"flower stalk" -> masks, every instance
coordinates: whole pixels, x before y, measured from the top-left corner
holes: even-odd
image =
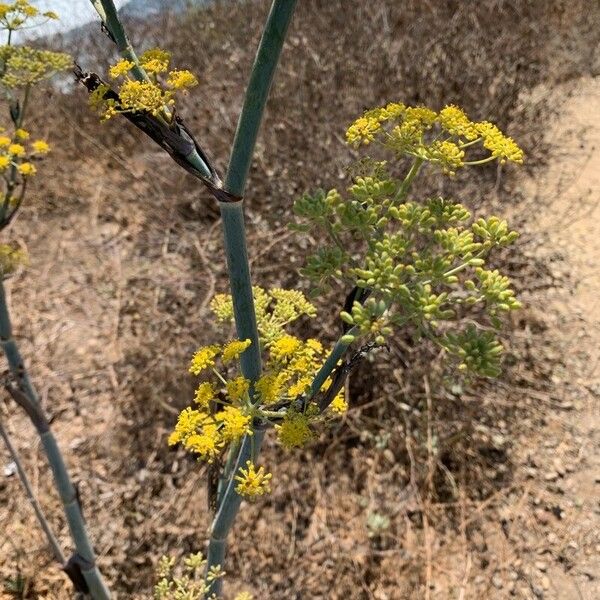
[[[28,477],[23,467],[19,456],[8,433],[0,420],[0,436],[4,442],[14,464],[19,478],[40,525],[46,536],[49,545],[57,561],[61,566],[66,563],[66,559],[51,527],[47,520],[34,492]]]
[[[243,196],[257,138],[274,75],[296,4],[296,0],[274,0],[269,13],[254,62],[235,136],[224,188],[237,198]],[[253,384],[261,374],[260,345],[258,335],[247,249],[243,209],[243,200],[235,202],[219,202],[223,225],[224,240],[238,339],[251,339],[251,345],[241,358],[241,369],[244,376]],[[250,459],[254,460],[259,453],[265,431],[257,428],[252,436],[244,436],[233,468],[230,473],[211,528],[207,560],[207,574],[213,566],[224,565],[227,537],[240,507],[241,497],[236,493],[234,476]],[[221,594],[222,580],[211,581],[210,593]]]

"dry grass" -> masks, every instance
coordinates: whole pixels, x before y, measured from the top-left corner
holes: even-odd
[[[81,89],[64,96],[53,93],[38,100],[36,123],[59,146],[46,167],[53,179],[41,180],[11,233],[29,250],[33,266],[10,282],[17,330],[49,414],[78,481],[102,567],[122,598],[148,598],[154,564],[164,551],[179,554],[202,548],[208,523],[202,467],[166,448],[165,437],[179,408],[189,401],[193,383],[183,376],[187,359],[194,347],[216,335],[206,310],[212,293],[227,288],[217,212],[199,186],[131,129],[118,122],[101,125],[87,111]],[[244,509],[231,541],[231,590],[246,585],[260,598],[430,598],[501,597],[489,586],[498,562],[510,562],[512,555],[492,558],[488,540],[503,533],[498,514],[517,510],[528,492],[514,467],[527,432],[538,426],[543,408],[561,402],[543,385],[555,356],[539,348],[546,335],[543,317],[525,309],[515,321],[504,383],[467,388],[447,375],[432,347],[415,348],[403,339],[352,378],[349,391],[353,407],[340,427],[328,432],[309,449],[289,455],[267,443],[265,457],[277,482],[272,496]],[[394,99],[437,106],[455,101],[477,118],[491,118],[524,142],[530,171],[542,162],[543,119],[551,109],[545,101],[521,103],[520,96],[541,82],[550,86],[598,68],[598,30],[581,2],[501,0],[481,2],[301,1],[274,88],[249,181],[247,206],[253,274],[260,285],[303,286],[295,272],[308,243],[286,231],[292,199],[307,188],[340,185],[353,154],[342,143],[343,126],[367,106]],[[203,82],[181,109],[218,164],[224,167],[266,3],[221,4],[181,21],[169,16],[160,23],[135,27],[134,42],[171,48],[177,63],[196,70]],[[32,518],[14,479],[0,479],[0,522],[9,535],[0,545],[0,572],[5,576],[21,571],[31,585],[27,597],[67,598],[65,579],[47,560],[41,537],[30,533]],[[466,174],[443,187],[480,210],[510,211],[523,227],[529,211],[518,207],[514,176],[491,169],[475,180]],[[553,284],[541,263],[536,236],[526,230],[516,254],[501,257],[523,292]],[[56,526],[65,530],[55,501],[48,497],[49,478],[40,454],[19,414],[8,420]],[[108,44],[98,32],[67,43],[86,68],[104,60]],[[321,300],[322,321],[305,326],[327,339],[335,336],[340,290]],[[373,515],[387,516],[390,525],[377,531],[367,525]]]

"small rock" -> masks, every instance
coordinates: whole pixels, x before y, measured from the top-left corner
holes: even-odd
[[[546,575],[544,575],[541,580],[541,584],[544,590],[549,590],[550,588],[551,583],[549,577]]]
[[[565,468],[560,458],[555,458],[553,462],[553,465],[556,472],[561,477],[565,475]]]
[[[492,583],[497,589],[501,589],[503,587],[503,583],[502,578],[498,575],[497,574],[492,577]]]
[[[547,568],[547,564],[545,562],[541,561],[537,561],[535,562],[535,566],[539,571],[544,572],[546,572]]]
[[[541,586],[537,585],[533,585],[532,588],[532,590],[534,594],[537,598],[543,598],[544,594],[544,591]]]
[[[558,478],[558,473],[554,471],[551,471],[544,474],[544,480],[550,482],[556,481]]]

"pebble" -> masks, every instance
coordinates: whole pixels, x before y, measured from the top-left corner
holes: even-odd
[[[537,561],[535,562],[535,566],[539,571],[544,572],[546,572],[547,568],[547,564],[545,562],[541,561]]]
[[[550,588],[551,583],[549,577],[545,575],[544,575],[541,580],[541,584],[544,590],[549,590]]]
[[[555,458],[553,462],[553,465],[556,472],[559,476],[564,476],[566,471],[564,466],[560,458]]]
[[[502,578],[498,575],[494,575],[492,578],[492,583],[497,589],[501,589],[503,587],[503,583]]]
[[[544,594],[544,590],[540,586],[536,585],[532,585],[532,590],[534,594],[537,598],[543,598]]]

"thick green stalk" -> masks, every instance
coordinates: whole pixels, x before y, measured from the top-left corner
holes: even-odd
[[[149,81],[148,74],[139,66],[139,61],[134,49],[129,40],[122,24],[120,20],[115,6],[113,0],[90,0],[94,8],[95,8],[116,45],[121,57],[135,64],[132,70],[134,77],[140,81]]]
[[[75,488],[72,483],[59,447],[40,406],[39,399],[26,371],[17,345],[12,336],[12,329],[6,299],[4,284],[0,278],[0,344],[5,352],[11,373],[17,381],[20,388],[11,392],[16,401],[19,394],[22,398],[18,402],[27,412],[39,435],[53,474],[55,486],[59,494],[77,553],[88,567],[82,569],[82,573],[90,590],[90,594],[94,600],[110,600],[110,594],[95,563],[95,555],[88,535]]]
[[[20,480],[26,493],[26,495],[35,513],[39,523],[46,536],[48,542],[57,561],[64,567],[66,559],[58,542],[33,491],[31,484],[23,467],[17,452],[9,436],[1,421],[0,423],[0,436],[3,440],[14,463]]]
[[[253,66],[235,136],[224,188],[236,197],[243,197],[250,166],[265,107],[286,34],[296,6],[296,0],[273,0]],[[247,250],[242,200],[235,202],[220,202],[227,262],[234,308],[234,314],[238,339],[251,339],[252,345],[241,355],[241,372],[253,383],[261,374],[261,359]],[[224,564],[227,537],[239,510],[241,499],[235,490],[234,476],[247,460],[255,459],[260,449],[265,432],[257,429],[252,436],[245,436],[214,519],[208,549],[207,568]],[[210,592],[220,595],[222,586],[220,579],[212,583]]]
[[[256,56],[247,90],[241,115],[239,119],[228,169],[225,188],[236,196],[243,196],[247,177],[250,166],[257,137],[272,81],[290,22],[293,15],[297,0],[274,0],[265,27]]]

